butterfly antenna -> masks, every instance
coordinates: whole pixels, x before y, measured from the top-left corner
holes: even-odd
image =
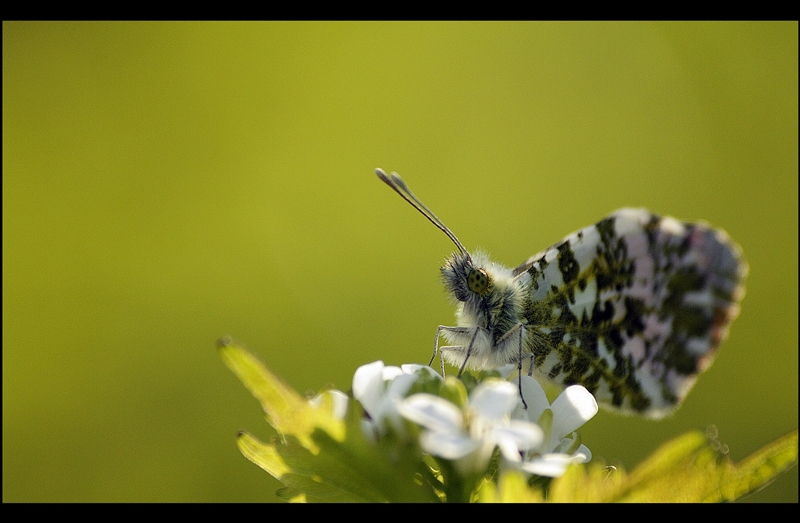
[[[395,171],[388,175],[381,168],[376,168],[376,174],[380,179],[394,190],[404,199],[451,239],[462,254],[469,257],[469,253],[448,227],[414,195],[406,184]]]

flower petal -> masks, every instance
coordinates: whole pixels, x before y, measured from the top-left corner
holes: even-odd
[[[462,458],[473,452],[481,446],[481,442],[470,438],[463,433],[442,431],[424,431],[420,436],[420,446],[428,453],[445,459],[454,460]]]
[[[418,376],[414,374],[400,374],[392,380],[389,384],[385,394],[388,397],[396,399],[402,399],[418,378]]]
[[[525,462],[520,466],[523,471],[542,476],[553,477],[559,477],[563,475],[569,465],[573,463],[580,463],[585,456],[581,455],[577,456],[571,456],[564,454],[546,454]]]
[[[527,409],[520,403],[513,412],[512,417],[518,419],[525,419],[537,424],[544,410],[550,407],[549,401],[542,387],[537,380],[529,376],[522,376],[521,381],[522,391],[523,397],[527,405]]]
[[[500,448],[505,458],[511,461],[521,461],[521,453],[538,447],[542,443],[543,437],[543,431],[537,425],[527,422],[519,420],[511,420],[508,425],[495,426],[492,431],[492,437]]]
[[[461,431],[464,425],[463,414],[455,405],[440,397],[422,393],[417,393],[403,400],[398,406],[398,410],[403,417],[426,428],[436,431],[448,432]]]
[[[384,432],[389,425],[400,435],[405,435],[404,427],[398,409],[400,403],[405,395],[417,379],[418,375],[408,374],[400,374],[389,383],[388,388],[382,397],[378,405],[370,414],[381,432]]]
[[[557,442],[580,427],[597,413],[598,407],[594,396],[582,386],[578,385],[567,387],[556,399],[551,406],[554,416],[550,442]]]
[[[441,375],[429,366],[428,365],[412,364],[402,364],[401,367],[402,371],[407,374],[415,374],[418,370],[423,369],[427,372],[433,376],[441,378]]]
[[[494,420],[501,419],[508,415],[518,403],[518,391],[511,383],[503,381],[491,381],[480,384],[470,395],[470,409],[486,420]]]
[[[404,374],[404,372],[401,367],[395,366],[387,366],[383,368],[382,375],[384,382],[393,380],[397,377]]]
[[[377,410],[381,401],[384,389],[383,371],[384,367],[384,362],[379,360],[374,362],[360,366],[356,371],[353,378],[353,397],[358,400],[367,412],[373,417]]]

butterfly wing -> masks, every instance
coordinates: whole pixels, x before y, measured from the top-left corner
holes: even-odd
[[[694,383],[698,374],[709,366],[732,321],[738,314],[740,301],[744,294],[743,282],[748,270],[740,249],[724,232],[702,223],[684,223],[669,217],[661,217],[642,209],[621,209],[592,226],[582,229],[528,260],[513,271],[514,276],[529,279],[529,298],[525,305],[529,346],[536,372],[561,385],[581,384],[596,396],[599,403],[624,411],[660,418],[679,405]]]

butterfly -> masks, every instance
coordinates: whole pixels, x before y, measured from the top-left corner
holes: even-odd
[[[490,370],[513,364],[522,372],[563,387],[578,383],[590,391],[601,405],[620,412],[660,419],[678,407],[694,384],[699,374],[709,367],[739,312],[748,268],[740,247],[723,231],[702,223],[688,223],[640,209],[623,208],[572,234],[512,269],[491,261],[484,252],[469,253],[454,234],[413,193],[398,174],[376,169],[376,175],[450,238],[457,248],[440,269],[444,286],[457,304],[456,326],[438,326],[430,366],[439,353],[443,376],[445,360],[460,369]],[[448,344],[440,347],[439,338],[444,337]]]

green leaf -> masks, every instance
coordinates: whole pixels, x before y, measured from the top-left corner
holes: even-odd
[[[530,488],[524,474],[518,471],[511,470],[501,475],[496,486],[493,481],[486,481],[479,487],[478,494],[478,501],[485,503],[510,503],[533,502],[541,502],[545,501],[544,497],[540,490]]]
[[[698,502],[733,501],[764,487],[797,462],[798,434],[796,430],[766,446],[737,464],[733,463],[716,437],[697,432],[691,432],[667,442],[630,473],[598,463],[571,466],[561,478],[531,483],[520,472],[508,471],[501,474],[496,484],[487,478],[465,481],[448,469],[448,463],[425,458],[419,447],[416,426],[407,423],[405,436],[390,431],[374,441],[368,441],[360,425],[366,420],[357,401],[350,399],[345,421],[333,416],[332,395],[323,395],[318,408],[282,382],[252,355],[230,339],[223,339],[218,346],[223,360],[259,401],[270,423],[281,435],[269,443],[263,443],[247,432],[241,431],[236,442],[244,456],[282,482],[287,487],[278,492],[282,498],[292,501],[349,502],[377,502],[462,500],[499,501],[630,501],[663,502],[667,501]],[[443,382],[420,382],[418,387],[440,387],[439,393],[463,402],[470,384],[452,380]]]
[[[245,456],[288,487],[280,492],[281,497],[288,499],[321,502],[374,502],[386,500],[363,480],[363,475],[332,457],[330,452],[321,450],[316,456],[290,436],[282,442],[266,444],[246,432],[241,432],[237,441],[240,449]]]
[[[260,403],[270,424],[281,434],[293,435],[312,451],[316,451],[315,446],[310,437],[315,428],[320,428],[339,440],[343,438],[344,424],[332,415],[330,403],[323,405],[327,408],[315,408],[310,405],[307,399],[298,394],[267,369],[259,360],[230,338],[224,338],[218,341],[218,349],[224,362],[239,378],[250,392]]]
[[[612,501],[635,502],[719,502],[736,500],[765,486],[797,462],[798,444],[798,435],[796,430],[761,449],[738,464],[734,464],[726,454],[720,451],[720,443],[700,432],[691,432],[667,442],[629,474],[597,463],[570,467],[564,476],[552,482],[548,495],[548,501],[582,501],[595,502]]]
[[[374,447],[365,441],[357,422],[355,426],[348,425],[347,436],[344,442],[338,442],[322,431],[316,430],[312,435],[317,451],[315,455],[291,436],[266,444],[244,431],[239,434],[237,444],[245,456],[288,487],[278,492],[281,497],[295,501],[324,502],[438,501],[431,487],[418,480],[423,475],[418,473],[423,466],[419,449],[396,441],[389,435]]]
[[[237,445],[244,456],[287,486],[278,493],[282,498],[293,501],[342,502],[438,501],[433,479],[423,460],[416,439],[405,441],[390,433],[385,435],[375,444],[367,441],[361,429],[363,412],[355,399],[349,402],[346,420],[342,421],[332,416],[333,406],[330,395],[322,395],[321,407],[312,407],[308,401],[282,382],[252,355],[229,338],[217,344],[223,360],[260,402],[270,424],[280,433],[280,437],[266,444],[244,430],[238,434]]]
[[[237,440],[237,445],[244,456],[252,462],[260,467],[277,479],[283,477],[286,473],[290,472],[290,468],[285,462],[273,444],[265,444],[249,433],[245,431],[240,431]]]
[[[747,457],[736,467],[720,486],[720,491],[729,499],[737,499],[761,489],[768,485],[782,473],[786,471],[797,463],[798,451],[798,431],[796,430],[771,443]]]

